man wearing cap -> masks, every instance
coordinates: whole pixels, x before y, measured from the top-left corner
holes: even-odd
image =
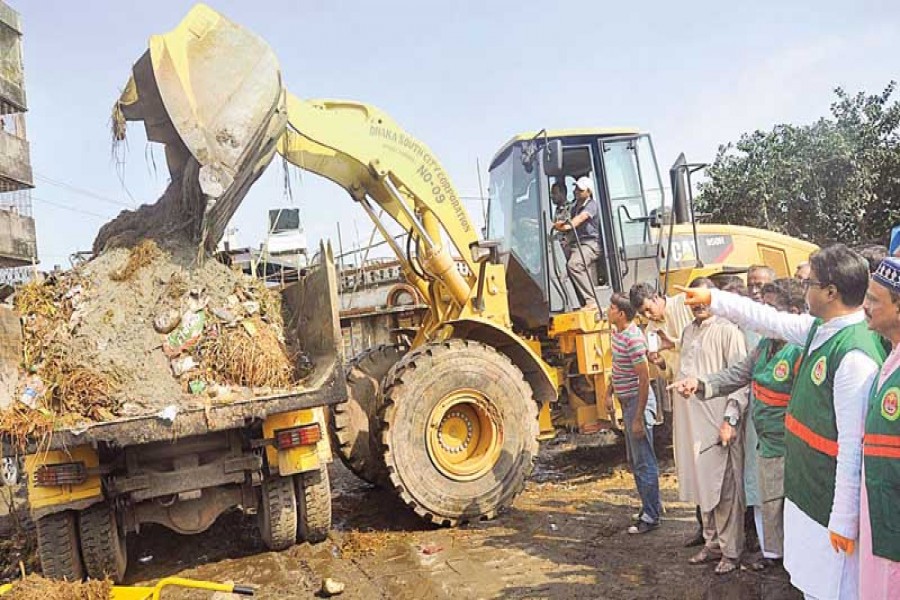
[[[859,597],[859,553],[855,552],[859,523],[863,424],[871,389],[884,359],[884,350],[876,334],[868,329],[861,307],[869,287],[868,263],[841,243],[820,249],[810,256],[810,277],[804,282],[810,315],[791,315],[721,291],[686,290],[688,304],[710,304],[712,312],[771,337],[804,346],[803,356],[793,385],[785,419],[785,457],[784,564],[793,584],[811,599],[853,600]]]
[[[860,573],[859,597],[874,600],[888,599],[900,595],[900,527],[897,511],[897,503],[900,496],[900,258],[885,258],[874,272],[865,299],[864,308],[869,327],[891,342],[892,350],[884,363],[870,394],[865,423],[859,531]]]
[[[596,306],[592,281],[590,275],[591,271],[596,268],[596,263],[601,254],[600,240],[599,208],[594,195],[594,187],[592,179],[588,177],[581,177],[575,183],[575,204],[571,210],[569,220],[561,220],[554,223],[554,228],[558,231],[575,231],[575,241],[567,260],[567,269],[581,303],[584,307]]]

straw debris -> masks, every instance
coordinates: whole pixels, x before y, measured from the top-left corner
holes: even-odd
[[[220,327],[216,335],[209,336],[199,350],[204,363],[212,372],[217,373],[228,383],[251,387],[285,388],[291,385],[293,378],[293,366],[283,342],[279,340],[274,330],[266,325],[259,316],[255,316],[241,322],[241,327]]]
[[[136,272],[154,262],[153,261],[162,256],[162,252],[154,240],[148,239],[142,241],[131,249],[126,263],[120,268],[110,273],[110,278],[114,281],[127,281],[133,278]]]
[[[93,580],[82,582],[68,582],[51,580],[32,574],[21,580],[14,582],[10,591],[4,595],[4,600],[33,600],[37,598],[44,598],[56,600],[109,600],[112,596],[112,583],[108,580],[99,581]]]
[[[0,432],[19,442],[44,438],[52,430],[65,426],[155,414],[171,405],[191,409],[261,394],[292,391],[307,374],[308,361],[296,350],[297,340],[286,341],[280,296],[255,280],[214,260],[196,261],[196,247],[173,242],[165,246],[145,239],[131,248],[114,248],[64,273],[20,287],[14,303],[23,325],[23,352],[18,400],[10,410],[0,412]]]

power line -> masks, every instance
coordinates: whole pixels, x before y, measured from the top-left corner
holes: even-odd
[[[107,220],[111,219],[111,216],[104,215],[87,210],[67,205],[46,199],[35,196],[32,193],[31,199],[54,207],[102,219]]]
[[[130,209],[134,209],[135,205],[119,201],[82,188],[77,187],[62,181],[48,177],[39,173],[34,173],[37,179],[49,184],[63,189],[110,204]]]

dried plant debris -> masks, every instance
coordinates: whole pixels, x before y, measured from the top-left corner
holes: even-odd
[[[12,588],[3,596],[4,600],[33,600],[37,598],[43,598],[57,600],[109,600],[112,596],[112,583],[108,580],[99,581],[93,580],[82,582],[70,582],[51,580],[32,574],[12,584]]]
[[[139,270],[149,265],[155,260],[160,257],[162,253],[155,241],[151,240],[143,240],[137,245],[130,249],[127,260],[122,267],[111,272],[109,277],[114,281],[127,281],[133,278]]]
[[[22,286],[16,293],[15,306],[23,323],[23,352],[18,400],[10,410],[0,411],[0,431],[18,439],[43,435],[64,423],[107,421],[117,417],[153,414],[172,404],[200,408],[211,403],[296,388],[307,372],[298,366],[308,364],[304,357],[288,349],[297,347],[297,340],[285,341],[280,296],[261,283],[210,258],[198,263],[195,245],[142,241],[130,248],[113,248],[63,274]]]

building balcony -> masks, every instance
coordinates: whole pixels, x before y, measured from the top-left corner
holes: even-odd
[[[31,202],[29,190],[7,193],[0,193],[0,268],[17,267],[37,263],[36,229],[31,210]]]
[[[0,130],[0,193],[33,187],[33,173],[30,161],[30,152],[28,140],[8,132]]]
[[[19,15],[0,0],[0,115],[15,112],[25,112],[27,109],[21,39],[22,31]]]

